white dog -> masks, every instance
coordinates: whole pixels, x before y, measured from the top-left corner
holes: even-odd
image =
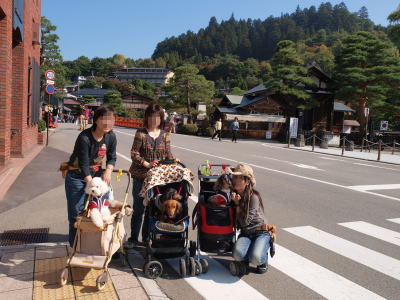
[[[90,217],[93,223],[99,228],[104,229],[104,224],[109,222],[111,218],[111,211],[108,207],[122,209],[122,203],[118,201],[108,198],[108,194],[110,190],[110,186],[99,177],[94,177],[91,181],[87,183],[85,189],[85,193],[94,196],[89,206],[90,212]],[[132,210],[129,206],[125,206],[125,214],[129,216],[132,214]]]

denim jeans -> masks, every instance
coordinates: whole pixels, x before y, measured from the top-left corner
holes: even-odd
[[[268,232],[263,232],[250,235],[240,235],[238,239],[235,244],[233,252],[233,258],[237,261],[248,261],[253,264],[257,266],[268,262],[268,251],[270,246],[269,242],[270,240],[270,236]]]
[[[128,240],[132,242],[137,242],[140,230],[142,225],[143,215],[144,213],[144,219],[142,231],[142,241],[147,241],[149,237],[148,222],[149,215],[148,214],[148,208],[143,206],[143,197],[140,197],[139,194],[144,181],[144,179],[134,179],[133,184],[132,192],[133,196],[133,203],[134,211],[131,220],[131,236]]]
[[[75,177],[71,175],[71,171],[69,171],[66,176],[65,181],[65,189],[67,201],[68,216],[69,226],[69,242],[71,247],[73,246],[74,240],[76,234],[76,230],[74,227],[75,220],[79,213],[84,209],[84,205],[85,201],[87,195],[85,194],[84,189],[86,184],[84,180]]]

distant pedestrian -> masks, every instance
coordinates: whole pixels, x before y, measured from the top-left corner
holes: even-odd
[[[212,141],[218,134],[219,140],[220,142],[222,137],[221,138],[222,133],[221,135],[222,129],[222,120],[220,117],[216,122],[214,126],[215,132],[212,137]]]
[[[175,133],[175,115],[171,115],[169,120],[170,128],[170,133]]]
[[[232,137],[232,142],[238,143],[237,142],[237,133],[239,129],[239,124],[238,119],[236,116],[235,118],[231,125]]]

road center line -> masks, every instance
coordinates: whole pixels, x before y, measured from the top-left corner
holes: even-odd
[[[355,191],[391,200],[400,201],[400,198],[385,195],[363,190],[356,190],[349,186],[345,186],[338,184],[314,178],[304,176],[283,171],[269,168],[261,166],[246,162],[242,162],[256,168],[285,175],[299,178],[320,183],[337,187],[353,191]],[[214,157],[219,159],[236,163],[239,163],[239,161],[230,158],[219,156],[209,153],[199,151],[179,146],[171,145],[171,147],[184,150],[186,151],[204,155],[211,157]],[[116,131],[127,135],[134,136],[128,133]],[[121,157],[126,159],[126,156],[121,156],[121,154],[117,153]]]

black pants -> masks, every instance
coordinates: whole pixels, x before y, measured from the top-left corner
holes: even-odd
[[[238,140],[237,139],[237,130],[232,130],[232,142],[236,141],[235,142]]]
[[[221,130],[215,130],[217,131],[213,134],[212,139],[213,139],[218,135],[220,141],[221,139]]]

